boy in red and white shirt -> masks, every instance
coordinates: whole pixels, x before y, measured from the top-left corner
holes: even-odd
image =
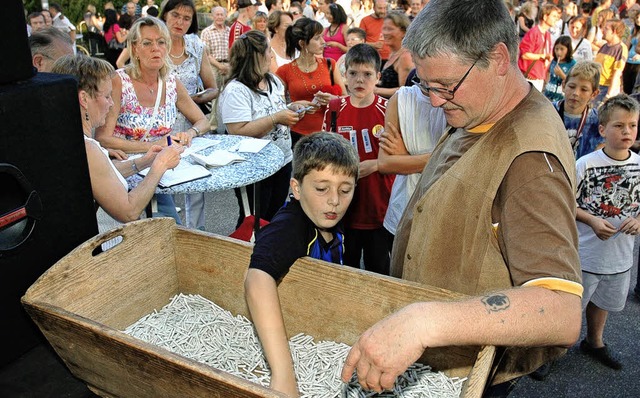
[[[395,175],[383,175],[378,172],[377,160],[379,149],[379,139],[384,129],[384,118],[387,104],[387,100],[373,93],[380,76],[379,72],[381,61],[378,52],[369,44],[357,44],[348,51],[345,61],[346,69],[346,81],[349,88],[350,96],[332,100],[325,114],[323,130],[330,131],[340,134],[356,148],[360,157],[359,178],[352,203],[345,217],[345,241],[344,264],[359,268],[362,256],[366,270],[388,275],[391,249],[394,237],[382,226],[386,212]]]

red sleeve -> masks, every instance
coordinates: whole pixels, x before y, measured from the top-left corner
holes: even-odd
[[[523,54],[537,51],[535,47],[536,35],[534,34],[537,29],[531,28],[525,35],[519,45],[520,54]]]
[[[290,68],[289,64],[286,64],[281,66],[277,69],[276,74],[287,86],[287,89],[289,84],[288,75],[288,71]]]

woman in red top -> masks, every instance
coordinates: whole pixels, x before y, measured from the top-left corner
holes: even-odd
[[[324,30],[323,37],[326,43],[324,54],[325,58],[331,58],[336,61],[348,50],[346,45],[347,17],[346,13],[340,5],[334,3],[329,5],[329,12],[325,18],[332,24]]]
[[[299,122],[291,126],[291,131],[293,146],[302,135],[307,135],[321,130],[324,112],[330,100],[343,95],[346,91],[339,72],[334,60],[322,58],[325,42],[322,36],[323,30],[322,25],[317,21],[307,18],[301,18],[288,28],[285,34],[287,56],[293,57],[297,49],[300,54],[294,61],[279,68],[276,73],[283,82],[289,94],[291,100],[312,107]]]

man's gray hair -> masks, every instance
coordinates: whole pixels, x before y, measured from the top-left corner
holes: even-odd
[[[511,18],[503,0],[431,0],[412,22],[403,41],[403,45],[417,57],[421,58],[448,55],[453,55],[471,63],[478,60],[478,66],[485,68],[488,66],[490,52],[500,43],[504,43],[508,49],[512,66],[517,64],[518,42],[516,26]]]
[[[35,32],[29,37],[29,41],[32,57],[37,54],[41,54],[53,60],[56,52],[56,47],[59,42],[72,46],[73,44],[69,35],[57,28],[51,26]]]

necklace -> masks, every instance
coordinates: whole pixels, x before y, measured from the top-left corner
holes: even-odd
[[[151,88],[157,84],[157,82],[151,85],[150,85],[142,80],[140,79],[138,79],[139,82],[145,85],[145,86],[153,96],[155,93],[155,89],[153,88]]]
[[[311,70],[316,64],[315,57],[309,66],[303,68],[303,66],[300,62],[300,61],[302,58],[303,57],[299,57],[295,62],[298,67],[299,70],[305,73],[310,73],[313,71]]]
[[[185,54],[185,46],[183,41],[183,45],[182,52],[180,55],[176,56],[172,55],[174,54],[169,53],[170,57],[174,59],[178,59],[182,58]]]
[[[338,26],[337,26],[332,30],[330,26],[328,30],[329,36],[329,37],[333,37],[337,32],[337,31],[340,26],[339,24]]]
[[[298,70],[301,72],[299,75],[307,92],[312,95],[316,95],[314,94],[318,91],[321,91],[323,87],[323,84],[320,84],[320,88],[310,80],[313,79],[313,75],[309,75],[308,77],[310,81],[311,85],[311,89],[308,87],[305,74],[310,74],[310,72],[306,72],[301,68],[299,63],[297,59],[296,61],[294,61],[296,65]]]

